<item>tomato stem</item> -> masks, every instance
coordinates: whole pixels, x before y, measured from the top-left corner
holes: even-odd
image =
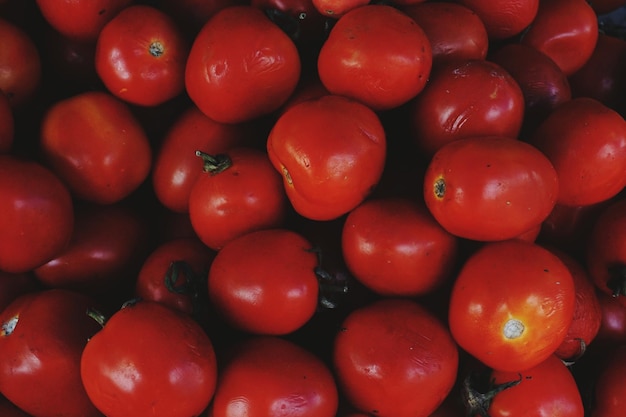
[[[318,265],[315,267],[314,272],[318,279],[319,286],[318,309],[334,309],[338,307],[340,298],[347,293],[349,288],[347,276],[339,272],[334,274],[331,273],[322,267],[322,250],[318,247],[310,248],[310,251],[316,253],[318,260]]]
[[[611,290],[614,297],[622,296],[626,296],[626,264],[618,264],[613,266],[608,269],[609,274],[609,278],[607,282],[607,287]]]
[[[89,307],[86,312],[86,315],[91,318],[95,321],[103,328],[107,320],[107,317],[102,313],[99,310]]]
[[[199,150],[195,151],[195,155],[203,159],[203,171],[214,175],[224,171],[232,165],[232,161],[229,156],[225,154],[211,155]]]
[[[481,385],[477,373],[470,373],[464,380],[461,388],[464,405],[467,411],[467,415],[476,416],[489,417],[488,411],[493,399],[498,393],[517,385],[522,381],[522,375],[518,373],[519,379],[496,385],[494,381],[490,381],[486,390],[484,393],[479,391],[476,385]]]

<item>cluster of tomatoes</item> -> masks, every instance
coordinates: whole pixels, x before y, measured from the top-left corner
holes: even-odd
[[[441,417],[480,416],[623,417],[626,398],[626,51],[624,0],[390,0],[0,0],[0,414],[4,417],[193,417]]]

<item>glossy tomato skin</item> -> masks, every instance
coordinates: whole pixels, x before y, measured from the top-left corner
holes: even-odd
[[[580,97],[572,99],[558,107],[538,127],[528,140],[547,156],[556,170],[559,180],[559,188],[558,203],[572,206],[593,204],[608,200],[618,194],[626,185],[626,172],[623,168],[626,164],[626,122],[620,114],[595,99],[586,97]]]
[[[451,332],[460,347],[489,367],[505,371],[516,372],[532,368],[548,358],[561,345],[571,324],[575,306],[575,288],[571,274],[567,267],[555,254],[536,244],[515,240],[487,243],[471,255],[464,264],[453,285],[449,303],[449,324]]]
[[[79,417],[98,417],[102,416],[90,401],[83,387],[80,376],[80,357],[88,339],[98,331],[99,325],[84,313],[89,309],[97,307],[91,298],[75,292],[57,289],[53,289],[24,294],[17,298],[5,308],[0,316],[2,327],[0,342],[0,349],[3,359],[0,369],[0,392],[20,408],[34,417],[72,416]]]
[[[288,340],[273,336],[256,336],[244,340],[233,348],[229,358],[223,365],[218,381],[214,399],[206,415],[208,417],[230,417],[234,415],[245,415],[249,417],[266,417],[280,415],[297,415],[303,417],[334,417],[338,407],[338,395],[334,376],[326,364],[317,356],[306,349]]]
[[[408,15],[389,5],[366,5],[349,11],[336,22],[322,46],[317,61],[317,68],[320,79],[329,92],[358,100],[375,110],[388,110],[402,105],[421,92],[426,85],[432,66],[432,51],[430,43],[423,29]]]
[[[293,92],[300,77],[301,65],[298,51],[293,41],[258,8],[251,6],[231,6],[221,10],[209,19],[195,38],[188,56],[185,77],[186,90],[192,100],[204,114],[216,121],[226,123],[239,123],[267,115],[276,110],[286,101]]]
[[[457,0],[455,1],[473,10],[483,21],[488,33],[490,40],[503,40],[519,34],[533,22],[537,14],[540,0],[517,0],[513,1],[505,0]]]
[[[360,102],[345,97],[329,94],[316,99],[300,103],[290,108],[281,115],[272,128],[267,140],[267,151],[274,168],[282,174],[286,194],[296,212],[304,217],[315,220],[330,220],[342,216],[360,204],[372,191],[379,182],[385,163],[387,145],[385,131],[381,121],[374,111]]]
[[[626,374],[626,349],[625,345],[619,345],[610,350],[604,366],[600,371],[595,382],[593,408],[591,414],[592,417],[617,417],[623,415],[623,411],[626,404],[626,386],[624,377]]]
[[[425,89],[411,102],[409,113],[412,136],[419,150],[430,158],[443,145],[459,139],[472,136],[499,135],[517,138],[523,122],[525,102],[522,90],[515,80],[504,68],[490,61],[473,59],[453,62],[435,69]]]
[[[342,254],[347,266],[355,278],[376,293],[387,296],[414,296],[427,294],[442,286],[449,279],[455,263],[458,249],[458,239],[449,233],[438,224],[423,204],[404,198],[389,197],[367,200],[350,212],[343,225],[342,236]]]
[[[70,240],[74,227],[74,205],[68,189],[55,174],[38,162],[7,154],[0,156],[0,211],[2,215],[0,219],[0,270],[8,272],[27,272],[50,260],[66,247]]]
[[[601,290],[597,290],[597,297],[601,307],[602,318],[599,330],[592,348],[596,348],[601,351],[612,346],[617,346],[626,343],[626,306],[617,298]]]
[[[424,197],[427,207],[438,222],[449,232],[457,236],[478,241],[494,241],[514,238],[540,224],[548,216],[555,204],[559,186],[556,173],[549,160],[535,147],[519,140],[506,137],[489,136],[461,139],[447,144],[436,153],[429,164],[424,179]]]
[[[458,350],[446,327],[431,313],[419,304],[409,299],[384,298],[352,310],[344,320],[334,342],[333,353],[333,363],[341,392],[353,407],[364,412],[381,416],[414,417],[427,417],[442,403],[451,390],[457,375],[458,361]]]
[[[200,326],[189,315],[153,301],[140,301],[126,305],[115,313],[105,322],[104,327],[91,338],[83,350],[80,363],[80,374],[87,394],[96,407],[108,417],[118,417],[134,415],[147,415],[167,417],[198,415],[206,408],[214,393],[217,376],[217,361],[211,340]]]

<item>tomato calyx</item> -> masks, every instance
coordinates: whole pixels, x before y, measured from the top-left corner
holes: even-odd
[[[613,297],[626,296],[626,264],[618,264],[611,266],[608,270],[609,274],[609,278],[607,282],[607,286],[612,292]]]
[[[164,51],[165,53],[165,48],[163,44],[159,41],[155,41],[149,44],[148,50],[151,56],[158,58],[163,55]]]
[[[489,417],[488,411],[491,405],[492,400],[498,393],[517,385],[522,381],[522,376],[520,373],[518,379],[506,382],[501,384],[497,384],[492,380],[485,384],[484,378],[477,372],[472,372],[464,379],[461,388],[461,392],[464,406],[467,411],[467,415],[476,416]]]
[[[318,247],[314,247],[309,250],[317,255],[318,259],[318,265],[313,269],[318,280],[319,287],[318,306],[318,310],[334,309],[338,307],[341,300],[348,292],[349,287],[348,280],[348,276],[340,271],[333,273],[322,267],[322,250]]]
[[[436,198],[440,200],[445,196],[446,190],[446,183],[444,178],[442,177],[438,177],[440,178],[437,178],[433,185],[433,191]]]
[[[212,175],[215,175],[222,172],[232,166],[232,160],[228,155],[224,154],[211,155],[202,151],[198,150],[194,153],[203,160],[203,171]]]
[[[105,326],[106,322],[108,319],[105,314],[94,308],[88,308],[86,312],[86,315],[98,323],[102,328]]]
[[[198,314],[202,309],[204,302],[200,295],[207,293],[203,287],[204,279],[207,275],[209,271],[195,271],[188,262],[179,260],[171,262],[164,277],[164,284],[167,290],[172,293],[190,297],[192,305],[192,314]]]

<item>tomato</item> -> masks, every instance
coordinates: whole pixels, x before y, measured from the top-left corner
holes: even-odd
[[[202,0],[160,0],[157,2],[159,8],[175,19],[179,27],[184,30],[188,38],[193,39],[198,33],[204,24],[215,14],[222,9],[230,6],[247,4],[242,0],[214,0],[210,1]]]
[[[74,206],[68,189],[54,173],[36,161],[21,158],[9,154],[0,156],[0,225],[0,270],[8,272],[26,272],[50,260],[64,249],[71,239],[74,226]]]
[[[623,411],[626,404],[626,382],[625,378],[626,372],[626,345],[616,345],[609,353],[606,364],[601,370],[596,378],[594,390],[594,399],[592,411],[590,415],[593,417],[618,417],[623,415]]]
[[[64,0],[60,1],[50,0],[36,0],[37,5],[41,13],[47,22],[57,31],[66,37],[72,38],[83,41],[95,41],[104,25],[121,11],[132,3],[132,0]]]
[[[528,140],[546,155],[552,163],[558,175],[559,183],[558,203],[571,206],[595,204],[610,199],[619,193],[626,185],[626,122],[620,114],[595,99],[584,97],[572,99],[558,107],[543,121]]]
[[[144,5],[133,5],[121,11],[103,27],[98,37],[95,55],[95,67],[106,88],[115,96],[129,103],[146,106],[154,106],[165,102],[183,93],[185,86],[185,67],[189,47],[183,34],[171,17],[155,7]]]
[[[381,177],[385,163],[387,142],[384,128],[380,119],[374,111],[360,102],[344,97],[330,94],[292,106],[280,116],[270,131],[267,141],[267,151],[274,168],[281,173],[287,196],[296,212],[304,217],[316,220],[331,220],[344,215],[361,203],[374,189]]]
[[[519,140],[500,136],[479,136],[454,141],[442,147],[433,157],[425,173],[423,193],[426,205],[434,217],[448,232],[463,238],[481,241],[492,241],[514,238],[540,224],[550,213],[556,202],[559,185],[556,173],[549,160],[535,147]]]
[[[599,330],[592,347],[597,347],[602,353],[608,346],[617,346],[626,343],[626,306],[619,299],[612,296],[601,290],[597,290],[597,296],[599,301],[602,314],[602,318]]]
[[[559,66],[565,75],[569,76],[581,68],[592,55],[598,38],[598,25],[597,16],[587,0],[541,0],[535,17],[528,29],[521,37],[521,43],[535,48],[547,55]]]
[[[495,135],[517,138],[522,125],[525,104],[522,90],[513,77],[499,65],[485,60],[466,60],[453,62],[435,69],[425,89],[410,103],[409,120],[413,140],[421,152],[430,157],[445,144],[465,137]]]
[[[3,417],[33,417],[28,414],[12,403],[4,397],[0,397],[0,412]]]
[[[95,406],[108,417],[151,415],[157,417],[198,416],[208,405],[214,394],[217,377],[217,361],[211,340],[200,326],[189,315],[154,301],[139,301],[127,304],[107,319],[104,327],[91,338],[83,350],[80,363],[80,375],[87,394]]]
[[[215,156],[200,154],[205,161],[205,171],[196,179],[190,192],[189,201],[189,215],[194,230],[203,243],[215,250],[221,249],[226,243],[239,236],[252,231],[280,226],[284,221],[287,211],[288,202],[282,185],[280,176],[273,167],[264,151],[249,147],[230,148],[227,153]]]
[[[7,153],[11,150],[14,139],[15,121],[12,108],[8,96],[0,90],[0,153]]]
[[[235,346],[221,370],[214,398],[206,417],[226,417],[236,415],[245,415],[249,417],[267,417],[281,415],[296,415],[302,417],[334,417],[338,407],[338,395],[334,377],[327,365],[317,356],[306,349],[288,340],[273,336],[257,336],[242,340],[240,344]]]
[[[68,186],[76,198],[101,204],[108,204],[120,201],[137,189],[148,177],[151,167],[152,149],[144,130],[126,104],[108,93],[97,91],[86,91],[76,95],[54,102],[43,116],[40,143],[45,159],[52,169]]]
[[[226,123],[239,123],[267,115],[278,109],[292,94],[300,78],[301,65],[298,51],[293,41],[258,8],[251,6],[231,6],[218,11],[203,27],[194,40],[186,64],[185,84],[188,95],[204,114],[216,121]]]
[[[395,8],[387,5],[367,5],[353,9],[344,15],[335,23],[320,50],[317,62],[317,68],[320,79],[329,92],[358,100],[375,110],[388,110],[402,105],[420,93],[426,85],[432,66],[432,50],[426,33],[411,17]]]
[[[315,6],[313,0],[252,0],[250,4],[270,14],[278,13],[278,19],[285,18],[295,23],[296,27],[295,36],[293,38],[297,45],[306,46],[318,44],[325,34],[325,21],[324,17]]]
[[[342,251],[346,264],[353,276],[373,291],[379,294],[389,296],[413,296],[427,294],[442,286],[449,279],[456,260],[458,245],[457,238],[443,229],[430,214],[424,205],[405,198],[390,197],[369,200],[364,202],[349,213],[343,226],[342,241]]]
[[[519,34],[532,24],[537,14],[540,2],[539,0],[517,0],[513,1],[507,0],[454,0],[459,3],[473,10],[483,21],[491,40],[505,40]]]
[[[575,286],[569,269],[555,254],[538,245],[518,240],[487,243],[471,255],[464,264],[453,285],[449,303],[449,327],[454,338],[460,347],[489,367],[500,370],[514,372],[530,369],[548,358],[563,342],[572,321],[575,305]]]
[[[416,21],[424,31],[431,45],[434,66],[440,65],[456,60],[486,59],[489,43],[488,35],[484,24],[480,17],[472,10],[458,3],[450,2],[420,2],[401,7],[403,11]]]
[[[71,416],[78,417],[97,417],[101,416],[89,399],[83,387],[80,376],[80,357],[88,339],[98,331],[99,326],[85,314],[87,309],[97,307],[92,299],[84,295],[66,290],[53,289],[24,294],[16,299],[4,309],[0,317],[1,328],[0,335],[0,353],[3,358],[0,367],[0,392],[13,403],[29,414],[35,417]]]
[[[324,16],[328,16],[329,18],[338,19],[344,15],[349,11],[355,8],[367,5],[370,1],[362,0],[312,0],[314,6],[318,13]]]

